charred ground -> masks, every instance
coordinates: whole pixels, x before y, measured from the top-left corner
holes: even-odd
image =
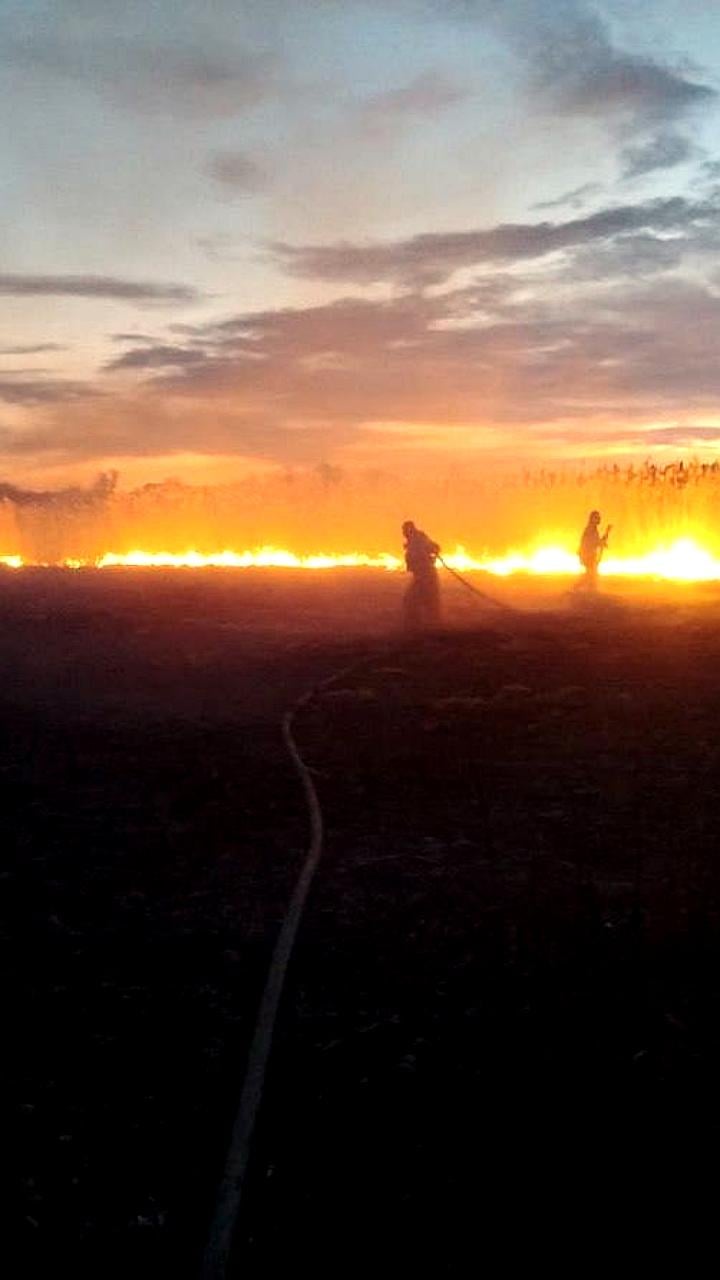
[[[509,1239],[513,1222],[550,1201],[566,1207],[572,1181],[607,1160],[614,1177],[648,1163],[685,1175],[717,1147],[720,986],[719,762],[720,610],[711,589],[648,603],[630,599],[579,611],[551,592],[522,615],[471,613],[460,595],[450,601],[456,628],[409,647],[392,634],[400,583],[380,576],[67,574],[37,573],[3,579],[0,604],[4,920],[2,930],[19,1227],[31,1269],[45,1254],[95,1274],[195,1276],[239,1088],[242,1063],[272,945],[303,853],[306,821],[299,789],[281,748],[277,716],[305,686],[356,659],[363,663],[301,716],[296,733],[316,775],[328,827],[326,857],[302,928],[272,1065],[237,1258],[248,1275],[271,1275],[289,1255],[331,1265],[387,1238],[411,1259],[444,1242],[443,1275],[463,1271],[449,1244],[468,1220]]]

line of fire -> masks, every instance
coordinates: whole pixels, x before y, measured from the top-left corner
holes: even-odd
[[[90,489],[38,494],[15,490],[0,493],[0,565],[12,571],[34,566],[62,567],[69,570],[126,568],[334,570],[367,569],[395,572],[405,568],[399,534],[401,519],[411,513],[442,542],[444,563],[455,571],[486,574],[501,578],[522,574],[529,578],[578,576],[578,542],[590,509],[599,508],[614,530],[598,561],[600,577],[680,582],[720,581],[720,473],[717,466],[690,460],[659,467],[616,467],[484,476],[473,472],[428,483],[371,475],[331,474],[324,470],[205,490],[170,482],[122,492],[103,476]]]
[[[314,570],[345,568],[368,568],[396,571],[402,568],[401,558],[388,552],[373,556],[360,553],[318,553],[303,555],[271,546],[262,546],[253,550],[203,553],[191,548],[183,552],[135,550],[124,553],[108,552],[92,560],[69,557],[54,563],[68,569],[97,568],[220,568],[227,569],[272,568]],[[629,556],[610,555],[601,560],[598,571],[602,577],[628,577],[693,582],[720,580],[720,560],[691,537],[682,537],[665,546],[656,547],[642,554]],[[460,544],[443,558],[449,566],[460,571],[487,573],[502,578],[516,573],[537,576],[577,576],[579,559],[568,547],[543,545],[529,551],[510,551],[505,556],[489,557],[471,554]],[[33,566],[18,555],[0,555],[0,564],[12,570]],[[39,562],[40,566],[48,567],[54,562]]]

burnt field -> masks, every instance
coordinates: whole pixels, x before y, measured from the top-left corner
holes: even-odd
[[[455,1244],[469,1230],[514,1252],[519,1221],[536,1242],[578,1198],[599,1234],[605,1226],[593,1179],[616,1191],[655,1172],[672,1192],[713,1159],[720,1137],[720,810],[720,600],[717,587],[604,595],[595,606],[579,605],[558,586],[486,585],[523,612],[500,613],[448,588],[448,629],[410,645],[395,631],[403,579],[382,573],[28,572],[0,579],[3,1002],[14,1229],[22,1241],[23,1275],[45,1274],[61,1260],[70,1274],[196,1277],[267,965],[306,846],[303,796],[280,739],[279,715],[308,685],[355,661],[356,671],[325,690],[298,718],[295,734],[314,773],[327,824],[326,852],[301,930],[273,1054],[236,1258],[239,1275],[270,1276],[289,1258],[342,1275],[360,1249],[387,1260],[391,1249],[415,1264],[440,1247],[438,1274],[465,1274]]]

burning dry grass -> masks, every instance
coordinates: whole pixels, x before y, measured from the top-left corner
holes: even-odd
[[[462,572],[479,571],[496,575],[570,576],[578,573],[577,542],[589,510],[597,507],[614,527],[611,544],[600,571],[606,576],[693,581],[720,580],[720,465],[681,462],[662,468],[653,465],[503,474],[467,473],[414,481],[371,473],[345,474],[327,467],[296,475],[252,477],[240,485],[197,488],[170,482],[121,493],[104,477],[91,490],[31,495],[12,490],[0,494],[0,563],[10,568],[41,564],[69,567],[218,568],[401,568],[399,524],[410,513],[443,544],[449,565]]]

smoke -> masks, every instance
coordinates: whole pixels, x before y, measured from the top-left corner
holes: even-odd
[[[659,466],[542,469],[533,471],[504,471],[465,467],[420,475],[396,475],[376,470],[347,471],[324,464],[314,469],[252,476],[239,483],[202,487],[171,480],[120,492],[116,473],[104,473],[91,487],[35,492],[0,483],[0,555],[19,555],[30,563],[56,563],[66,559],[93,560],[109,552],[126,554],[133,550],[214,553],[227,549],[240,552],[270,545],[304,555],[315,552],[376,554],[401,550],[401,522],[411,518],[451,552],[458,543],[475,555],[498,555],[555,543],[573,549],[590,510],[596,507],[613,527],[613,550],[618,554],[635,555],[683,535],[695,536],[712,552],[720,554],[720,527],[716,515],[720,501],[720,465],[689,460]]]
[[[94,506],[103,501],[113,493],[119,476],[115,470],[100,474],[92,486],[86,489],[74,487],[60,490],[31,490],[23,489],[5,482],[0,482],[0,502],[9,502],[18,507],[47,508],[73,508]]]
[[[77,487],[54,490],[30,490],[0,481],[0,555],[20,555],[28,562],[53,563],[83,552],[70,550],[74,545],[83,546],[102,538],[107,515],[118,481],[118,472],[111,471],[100,474],[92,485],[85,489]]]

